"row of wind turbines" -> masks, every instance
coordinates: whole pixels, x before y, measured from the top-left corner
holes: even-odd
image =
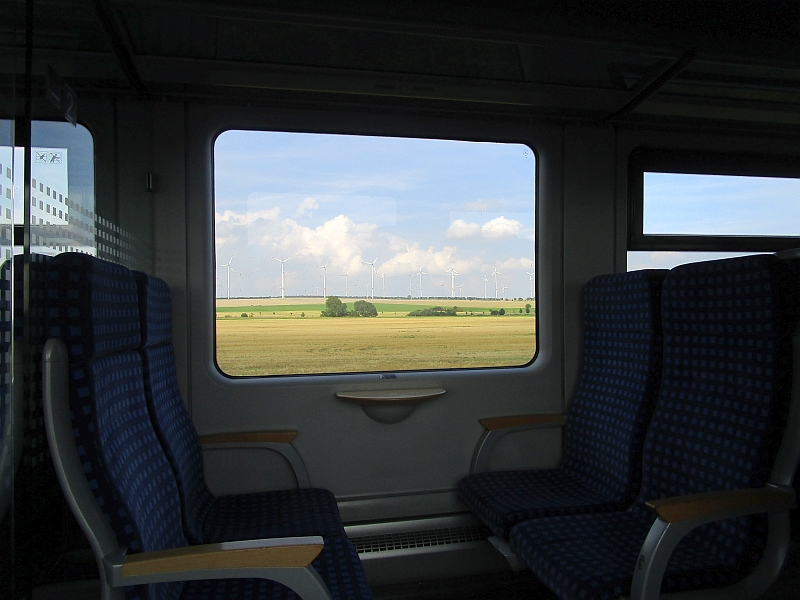
[[[492,273],[483,276],[484,288],[483,298],[487,300],[487,285],[491,277],[495,277],[495,299],[500,299],[499,294],[500,288],[502,288],[502,299],[506,300],[505,291],[510,287],[499,283],[498,276],[502,274],[494,264]],[[453,262],[446,272],[451,274],[451,298],[456,298],[455,291],[459,289],[459,297],[463,297],[463,284],[456,285],[455,277],[462,274],[457,272]],[[419,277],[419,298],[423,298],[422,276],[428,274],[421,269],[421,264],[418,263],[418,272],[410,274],[409,287],[409,296],[413,296],[413,277]],[[281,263],[281,299],[285,298],[285,265],[293,256],[283,259],[271,256],[275,260]],[[362,264],[370,265],[371,269],[370,297],[374,300],[374,277],[377,271],[375,265],[379,258],[379,256],[372,261],[362,261]],[[236,272],[231,263],[236,252],[234,252],[227,263],[218,266],[218,268],[227,268],[227,299],[230,299],[230,271]],[[327,271],[328,263],[316,267],[323,269],[323,297],[327,297]],[[530,293],[529,297],[533,299],[533,282],[534,272],[524,271],[529,275]],[[349,297],[348,271],[338,276],[345,278],[345,296]],[[381,277],[383,296],[386,296],[385,285],[385,273],[381,267]],[[436,284],[443,287],[443,284]]]

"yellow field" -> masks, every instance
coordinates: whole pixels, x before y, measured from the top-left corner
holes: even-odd
[[[217,361],[223,372],[232,375],[260,375],[384,371],[518,365],[528,363],[535,352],[535,318],[531,315],[431,317],[382,316],[375,318],[319,318],[317,313],[299,319],[296,312],[294,318],[240,318],[217,315]]]

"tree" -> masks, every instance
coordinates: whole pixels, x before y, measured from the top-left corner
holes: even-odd
[[[326,310],[321,312],[321,317],[342,317],[348,315],[346,304],[341,302],[339,298],[335,296],[331,296],[326,299]]]
[[[377,310],[373,304],[367,301],[363,300],[359,300],[354,302],[353,309],[353,313],[357,316],[372,317],[377,316]]]
[[[505,315],[506,312],[504,308],[500,308],[499,311],[499,315]]]
[[[529,303],[528,302],[525,306],[525,313],[528,314],[530,313],[531,309],[531,304]]]

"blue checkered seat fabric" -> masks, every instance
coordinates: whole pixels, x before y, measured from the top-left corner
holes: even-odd
[[[141,354],[144,366],[145,391],[154,427],[174,471],[178,484],[183,508],[184,530],[191,543],[213,543],[236,540],[313,535],[330,536],[345,536],[335,497],[330,491],[322,489],[297,489],[215,497],[207,487],[204,477],[202,449],[178,388],[171,337],[171,304],[169,288],[164,281],[141,272],[134,272],[138,288],[142,338]]]
[[[131,517],[130,528],[136,532],[137,544],[145,552],[185,546],[180,497],[172,468],[152,427],[141,378],[141,361],[138,353],[134,351],[112,355],[99,360],[110,368],[104,371],[108,375],[95,381],[96,428],[99,445],[104,464]],[[229,600],[270,598],[297,598],[296,594],[283,585],[267,580],[233,579],[150,584],[144,595],[140,589],[133,592],[149,600],[208,600]],[[312,564],[325,582],[335,600],[370,600],[371,596],[359,558],[352,543],[344,537],[325,538],[324,549]]]
[[[145,397],[142,361],[138,350],[140,339],[137,289],[133,273],[124,267],[78,253],[66,253],[54,258],[48,269],[47,327],[49,336],[61,338],[66,343],[70,362],[70,401],[76,445],[91,489],[110,523],[120,546],[126,546],[129,552],[155,551],[186,546],[178,485],[171,465],[155,433]],[[147,600],[271,598],[294,597],[294,593],[277,583],[263,580],[210,580],[202,582],[176,582],[134,586],[126,588],[126,600]],[[337,600],[369,600],[371,596],[355,549],[346,538],[327,539],[324,548],[313,564]]]
[[[459,500],[497,535],[507,539],[511,527],[522,521],[538,517],[615,510],[629,506],[638,494],[641,478],[641,459],[644,437],[660,386],[662,339],[660,317],[660,292],[666,270],[644,270],[633,272],[597,276],[587,283],[584,290],[584,338],[583,361],[577,390],[570,406],[566,424],[564,458],[559,468],[546,470],[506,471],[479,473],[463,478],[458,485]]]
[[[791,335],[797,318],[798,262],[779,261],[771,254],[683,265],[672,270],[663,284],[664,369],[661,391],[645,441],[641,492],[629,511],[550,517],[525,521],[510,530],[511,545],[528,566],[561,599],[610,600],[631,593],[631,583],[638,554],[655,517],[645,506],[647,500],[714,491],[762,487],[768,478],[786,418],[790,398],[792,363]],[[695,529],[681,541],[671,556],[660,592],[664,593],[729,585],[741,580],[759,560],[766,541],[765,516],[725,520]]]

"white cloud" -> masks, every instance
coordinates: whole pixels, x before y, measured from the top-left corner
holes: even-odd
[[[312,215],[312,211],[319,208],[319,204],[313,197],[308,197],[303,199],[296,211],[295,216],[298,219],[304,217],[307,213],[310,218]]]
[[[332,268],[357,273],[362,269],[363,252],[372,247],[372,235],[378,226],[371,223],[356,223],[342,214],[313,229],[300,225],[294,220],[286,219],[280,223],[280,230],[265,231],[257,242],[261,245],[275,247],[286,253],[313,258],[315,262],[326,260]]]
[[[481,233],[485,239],[494,240],[517,236],[520,232],[523,224],[519,221],[501,216],[486,222],[481,228]]]
[[[533,266],[535,263],[533,259],[528,257],[522,257],[518,258],[512,258],[495,263],[498,270],[504,273],[509,273],[512,271],[517,271],[534,272],[534,268]],[[484,269],[490,272],[493,270],[493,265],[484,265]]]
[[[451,223],[450,227],[446,230],[446,236],[449,238],[461,239],[465,238],[474,237],[480,234],[481,230],[481,226],[476,223],[468,223],[462,219],[457,219]]]
[[[261,219],[269,221],[274,221],[280,216],[280,207],[271,208],[273,209],[250,212],[242,214],[227,210],[223,214],[215,213],[215,220],[216,224],[224,222],[241,225],[249,225]]]
[[[523,230],[523,225],[520,221],[502,216],[500,216],[485,222],[482,226],[474,222],[467,222],[463,219],[457,219],[452,222],[446,232],[446,237],[454,239],[463,239],[481,236],[485,239],[490,241],[519,236]]]

